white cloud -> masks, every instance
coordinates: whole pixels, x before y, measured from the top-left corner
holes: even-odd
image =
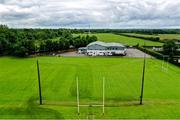
[[[107,27],[116,28],[136,27],[141,28],[145,27],[148,28],[172,27],[179,28],[180,26],[180,0],[0,0],[0,23],[7,24],[11,27],[88,27],[90,24],[92,27],[96,27],[109,28]]]

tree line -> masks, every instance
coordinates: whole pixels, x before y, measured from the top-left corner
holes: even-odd
[[[3,55],[9,55],[22,56],[27,56],[33,54],[37,52],[46,52],[58,50],[66,50],[64,49],[74,48],[83,47],[92,42],[97,40],[97,37],[95,36],[88,36],[90,35],[82,36],[73,36],[72,34],[72,30],[68,29],[11,29],[7,27],[9,26],[4,25],[0,25],[0,54]],[[58,38],[57,40],[53,40],[53,38]]]
[[[128,37],[140,38],[141,39],[153,41],[158,42],[163,42],[161,41],[160,41],[160,37],[156,37],[144,36],[130,35],[121,33],[117,34],[120,35]]]
[[[41,52],[45,52],[50,51],[48,52],[59,50],[65,50],[71,48],[75,48],[84,47],[88,45],[88,44],[92,42],[97,41],[97,37],[93,35],[94,36],[85,35],[87,36],[82,36],[78,35],[80,36],[74,36],[76,37],[71,36],[67,37],[59,37],[59,39],[54,41],[52,40],[48,40],[42,41],[40,42],[38,51]]]
[[[87,29],[73,29],[72,32],[75,33],[88,33],[89,31],[93,33],[118,33],[116,34],[121,33],[131,33],[146,34],[150,35],[159,34],[180,34],[180,29],[89,29],[91,30]]]

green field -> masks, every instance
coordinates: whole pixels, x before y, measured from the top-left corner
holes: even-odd
[[[180,40],[180,34],[158,34],[158,36],[159,36],[161,40],[170,39],[175,39]]]
[[[180,69],[173,65],[169,65],[168,71],[163,70],[161,61],[154,59],[147,59],[146,73],[145,78],[144,105],[138,105],[139,102],[142,68],[143,59],[127,58],[90,58],[86,57],[82,58],[47,57],[39,57],[41,77],[42,93],[44,106],[38,105],[38,86],[36,64],[36,58],[30,58],[22,59],[7,57],[0,57],[0,118],[64,118],[68,119],[75,118],[87,119],[88,114],[91,118],[93,113],[94,118],[180,118],[180,79]],[[80,107],[80,116],[77,115],[76,98],[76,76],[79,76],[80,100],[80,104],[100,104],[102,101],[102,77],[106,77],[105,84],[105,115],[103,116],[101,107]]]
[[[159,37],[161,41],[163,41],[167,39],[171,40],[176,39],[176,40],[180,40],[180,34],[164,34],[150,35],[141,34],[131,33],[125,33],[123,34],[132,35],[140,36],[147,37]]]
[[[119,35],[108,33],[101,33],[97,34],[90,34],[93,35],[97,36],[99,41],[110,42],[117,42],[121,43],[125,45],[131,45],[129,46],[137,45],[139,42],[139,45],[144,45],[144,41],[145,40],[136,38],[121,36],[123,35]],[[146,40],[145,42],[146,46],[162,46],[163,44],[164,43],[150,41]],[[87,35],[85,34],[77,34],[80,35]]]

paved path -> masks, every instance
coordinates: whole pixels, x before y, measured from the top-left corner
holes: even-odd
[[[128,48],[127,51],[127,55],[124,57],[137,58],[143,58],[144,56],[144,52],[141,51],[137,49],[133,48]],[[150,58],[153,57],[147,54],[146,55],[147,58]]]
[[[68,52],[60,54],[60,56],[71,57],[82,57],[87,55],[83,54],[79,54],[75,51],[73,52]]]

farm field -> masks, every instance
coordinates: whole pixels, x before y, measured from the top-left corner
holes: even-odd
[[[149,37],[159,37],[161,41],[163,41],[167,39],[174,40],[172,39],[180,40],[180,34],[164,34],[150,35],[141,34],[131,33],[125,33],[123,34],[132,35],[140,36]]]
[[[157,36],[159,36],[161,40],[168,39],[176,39],[180,40],[180,34],[160,34]]]
[[[90,34],[93,35],[97,36],[99,41],[110,42],[119,42],[123,44],[133,46],[133,45],[137,45],[139,42],[139,45],[144,45],[144,40],[142,39],[135,38],[123,36],[122,35],[118,35],[110,33],[100,33],[96,34]],[[146,40],[146,46],[162,46],[163,44],[164,43],[150,41]],[[83,34],[77,34],[80,35],[85,35]]]
[[[144,105],[138,105],[139,101],[142,72],[143,59],[139,58],[105,58],[101,57],[93,58],[86,57],[82,58],[74,57],[39,57],[42,91],[43,101],[43,105],[38,105],[38,87],[36,63],[36,58],[26,58],[22,59],[9,57],[0,57],[0,118],[67,118],[65,119],[77,118],[85,119],[88,117],[99,118],[167,118],[180,118],[180,93],[179,95],[180,87],[180,69],[173,65],[169,64],[169,69],[167,70],[162,69],[162,61],[154,59],[147,59],[147,62],[145,78]],[[80,116],[77,115],[76,98],[76,76],[80,77],[79,78],[80,104],[102,104],[102,78],[105,77],[105,116],[102,115],[102,107],[80,107]]]

